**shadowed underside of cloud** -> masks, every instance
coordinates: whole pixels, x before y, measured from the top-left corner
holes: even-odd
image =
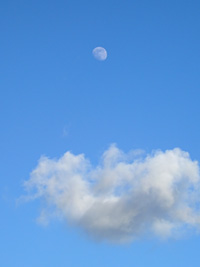
[[[111,145],[109,149],[103,153],[101,162],[98,166],[92,167],[90,163],[83,154],[79,155],[75,155],[70,152],[66,152],[61,158],[56,160],[45,157],[41,157],[37,166],[32,172],[29,180],[25,182],[25,187],[29,194],[30,198],[40,198],[44,199],[46,204],[41,213],[39,220],[42,223],[48,222],[51,217],[55,216],[65,219],[69,223],[82,229],[91,236],[96,239],[119,243],[124,242],[128,242],[140,237],[147,233],[154,234],[162,238],[167,238],[180,233],[185,227],[189,226],[195,229],[199,229],[200,225],[200,211],[199,206],[200,200],[199,193],[200,179],[198,162],[191,160],[188,153],[177,148],[163,152],[159,150],[149,155],[142,155],[134,152],[127,154],[118,149],[115,145]]]

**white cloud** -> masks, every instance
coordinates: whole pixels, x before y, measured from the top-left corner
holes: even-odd
[[[200,182],[199,169],[198,162],[191,160],[188,153],[177,148],[163,152],[159,150],[149,155],[143,156],[138,153],[132,153],[126,154],[113,145],[103,154],[101,164],[93,168],[83,154],[79,155],[74,155],[70,152],[65,153],[60,159],[49,159],[46,157],[41,157],[37,167],[32,172],[29,180],[25,182],[25,187],[29,192],[31,198],[41,198],[45,200],[46,206],[42,211],[39,221],[46,222],[54,216],[64,218],[70,223],[81,228],[92,237],[100,240],[104,240],[112,242],[127,242],[140,237],[147,233],[152,233],[162,238],[166,238],[172,236],[185,226],[191,226],[197,229],[200,227],[200,212],[199,208],[200,198],[199,194]]]

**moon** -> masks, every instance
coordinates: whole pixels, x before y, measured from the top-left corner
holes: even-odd
[[[95,59],[100,60],[98,61],[102,61],[106,60],[107,56],[107,52],[105,48],[101,47],[98,47],[94,48],[92,52]]]

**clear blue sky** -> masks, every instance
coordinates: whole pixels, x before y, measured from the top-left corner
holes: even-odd
[[[41,155],[45,155],[51,158],[59,158],[68,150],[76,155],[82,153],[95,165],[103,153],[111,143],[116,143],[119,148],[126,152],[133,149],[142,149],[148,153],[156,149],[166,150],[178,147],[190,153],[191,159],[200,161],[200,126],[199,122],[200,106],[200,2],[196,0],[187,1],[183,0],[155,1],[141,0],[63,1],[42,0],[18,1],[7,0],[0,3],[0,94],[0,146],[1,150],[0,189],[1,222],[0,233],[0,266],[12,266],[28,267],[37,266],[104,267],[139,266],[191,266],[196,267],[200,266],[199,248],[200,244],[200,236],[187,234],[183,238],[176,240],[159,241],[155,238],[145,238],[123,245],[116,245],[92,240],[67,224],[54,219],[46,228],[35,222],[43,203],[38,200],[17,205],[16,200],[24,194],[23,181],[28,179],[31,171],[35,168]],[[108,59],[101,62],[94,59],[91,51],[98,46],[106,47]]]

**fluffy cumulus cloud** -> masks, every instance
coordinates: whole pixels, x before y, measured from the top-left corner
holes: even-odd
[[[37,166],[32,172],[29,180],[25,182],[25,187],[31,198],[41,198],[45,204],[42,209],[39,221],[45,223],[55,216],[64,219],[69,223],[82,229],[88,234],[98,240],[103,240],[117,243],[130,241],[138,238],[146,234],[151,234],[156,235],[162,238],[167,238],[175,235],[187,228],[200,229],[200,200],[199,193],[200,179],[198,162],[191,160],[188,153],[177,148],[163,152],[159,150],[149,155],[143,155],[134,152],[126,154],[113,145],[102,155],[101,163],[97,166],[93,167],[83,154],[77,155],[67,152],[60,159],[50,159],[46,157],[41,157]]]

